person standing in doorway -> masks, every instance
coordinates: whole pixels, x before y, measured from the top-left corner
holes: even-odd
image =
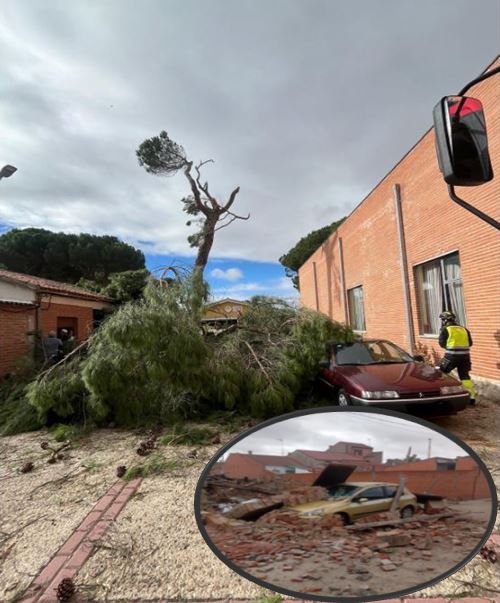
[[[63,356],[63,344],[60,338],[58,338],[55,331],[50,331],[47,337],[43,339],[43,349],[46,362],[55,363],[59,361]]]
[[[438,368],[444,373],[448,373],[456,368],[463,386],[469,393],[471,406],[476,404],[476,394],[473,382],[470,377],[471,364],[470,349],[473,344],[472,338],[469,330],[458,324],[455,314],[450,311],[445,311],[440,314],[442,325],[439,337],[439,345],[445,349],[445,355]]]

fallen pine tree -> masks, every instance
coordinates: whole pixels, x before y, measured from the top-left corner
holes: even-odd
[[[146,288],[142,299],[124,304],[108,318],[90,338],[84,354],[77,355],[42,375],[27,387],[27,399],[37,409],[42,420],[46,420],[50,413],[69,420],[111,421],[120,426],[131,426],[149,423],[167,423],[174,417],[203,417],[216,410],[230,410],[260,418],[278,415],[294,409],[298,396],[312,383],[328,340],[351,341],[355,337],[350,329],[317,312],[294,306],[278,298],[256,297],[237,325],[217,335],[205,335],[200,326],[205,288],[191,276],[170,280],[167,287],[153,280]]]

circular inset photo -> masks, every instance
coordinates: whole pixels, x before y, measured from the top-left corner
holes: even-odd
[[[492,478],[480,458],[465,443],[425,421],[394,412],[371,409],[355,411],[331,407],[289,414],[261,424],[242,434],[221,449],[202,472],[195,495],[195,512],[198,526],[206,542],[218,557],[240,575],[266,588],[291,596],[325,601],[349,599],[366,601],[400,596],[426,588],[454,573],[477,554],[488,538],[495,522],[497,501]]]

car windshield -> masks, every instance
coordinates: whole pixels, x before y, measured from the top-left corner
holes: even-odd
[[[367,342],[356,342],[348,344],[340,344],[336,346],[335,353],[336,365],[364,365],[381,364],[406,363],[414,361],[411,356],[395,345],[387,341],[369,341]]]
[[[331,488],[330,488],[328,493],[330,498],[341,498],[349,496],[353,494],[357,490],[359,490],[359,486],[355,486],[342,484],[340,484]]]

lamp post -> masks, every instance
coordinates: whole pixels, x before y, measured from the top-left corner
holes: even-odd
[[[7,178],[13,175],[17,170],[18,169],[14,166],[7,164],[0,171],[0,180],[3,178]]]

